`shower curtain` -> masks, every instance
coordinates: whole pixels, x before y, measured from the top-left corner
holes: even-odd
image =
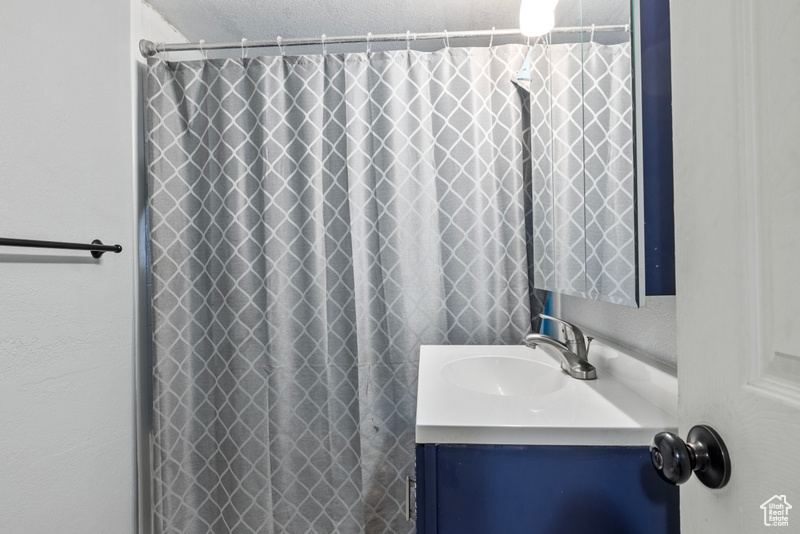
[[[170,62],[151,58],[146,83],[146,106],[154,382],[153,460],[155,532],[216,533],[401,533],[413,531],[413,524],[404,520],[404,476],[413,474],[415,397],[419,344],[520,344],[542,306],[533,284],[528,98],[511,82],[528,49],[520,45],[505,47],[446,49],[434,53],[406,52]]]

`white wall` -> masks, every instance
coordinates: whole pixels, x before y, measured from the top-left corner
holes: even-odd
[[[677,366],[676,301],[675,297],[646,297],[644,308],[634,308],[562,295],[560,305],[560,316],[565,319],[587,329],[604,338],[631,349],[640,354],[654,359],[673,367]]]
[[[3,0],[0,5],[0,230],[3,237],[89,242],[96,238],[123,246],[122,254],[107,254],[98,262],[87,253],[64,252],[0,248],[0,482],[0,531],[12,533],[132,533],[134,525],[133,282],[132,160],[130,52],[128,43],[130,8],[127,2]]]
[[[135,107],[138,85],[131,59],[139,54],[130,41],[149,36],[173,38],[162,19],[142,9],[138,2],[75,0],[56,2],[2,0],[0,10],[0,237],[88,242],[95,238],[124,247],[121,254],[107,254],[97,262],[88,253],[0,247],[0,532],[34,533],[126,534],[136,531],[136,483],[134,377],[137,243],[138,147],[134,142],[139,110]]]

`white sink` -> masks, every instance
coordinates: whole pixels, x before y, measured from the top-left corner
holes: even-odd
[[[595,338],[588,359],[597,369],[597,380],[577,380],[561,370],[559,361],[542,348],[532,349],[522,346],[445,346],[423,345],[420,350],[416,424],[416,443],[452,443],[471,444],[630,446],[648,445],[653,435],[664,430],[677,432],[677,381],[673,372],[657,365],[645,363],[641,357],[625,353],[624,349]]]
[[[554,393],[567,385],[569,377],[559,369],[531,359],[503,355],[491,354],[461,358],[451,361],[442,367],[442,376],[450,383],[459,387],[479,393],[504,396],[540,396]]]

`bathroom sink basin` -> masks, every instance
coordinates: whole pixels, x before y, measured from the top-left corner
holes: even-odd
[[[559,369],[530,359],[500,355],[480,355],[453,360],[443,366],[441,372],[446,381],[456,386],[479,393],[506,396],[539,396],[554,393],[567,385],[569,377]]]
[[[561,369],[560,362],[553,354],[540,348],[531,348],[521,345],[424,345],[420,347],[416,419],[416,442],[427,443],[579,446],[647,446],[654,434],[664,430],[677,431],[677,380],[673,374],[648,364],[595,337],[589,354],[590,361],[597,369],[597,380],[581,380],[572,378]]]

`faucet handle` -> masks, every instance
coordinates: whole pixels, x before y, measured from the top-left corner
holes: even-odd
[[[585,338],[583,332],[576,325],[558,318],[543,314],[538,315],[543,319],[548,319],[559,323],[566,327],[565,330],[566,342],[574,342],[585,343]]]

